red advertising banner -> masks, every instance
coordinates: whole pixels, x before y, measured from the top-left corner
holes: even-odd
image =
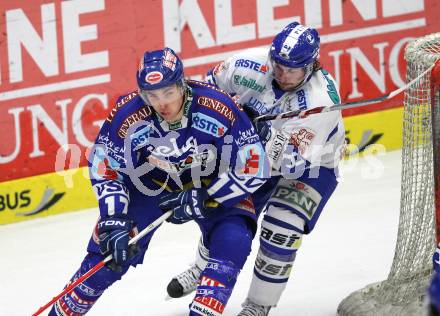
[[[275,34],[287,24],[295,20],[318,29],[322,39],[321,59],[325,67],[339,82],[343,101],[350,101],[371,98],[391,91],[404,84],[405,64],[403,58],[404,47],[411,39],[440,30],[440,23],[437,16],[440,6],[436,0],[279,0],[275,1],[257,0],[196,0],[126,1],[104,0],[38,1],[2,0],[0,4],[0,146],[0,182],[86,165],[86,149],[92,144],[102,122],[118,96],[136,89],[135,73],[139,59],[144,51],[169,46],[176,50],[184,61],[187,76],[198,78],[216,63],[245,48],[268,45]],[[387,103],[367,109],[374,110],[401,105],[401,97]],[[345,115],[358,113],[354,109]]]

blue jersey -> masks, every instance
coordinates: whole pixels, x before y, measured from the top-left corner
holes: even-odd
[[[270,172],[268,162],[258,136],[252,124],[240,107],[224,92],[204,83],[195,81],[187,81],[184,98],[182,119],[175,123],[169,124],[145,102],[136,91],[120,98],[104,123],[96,140],[89,165],[92,184],[97,195],[101,216],[108,216],[116,214],[127,214],[131,190],[137,190],[146,195],[157,195],[164,190],[173,191],[194,187],[205,186],[211,198],[225,207],[234,205],[248,197],[264,183]]]

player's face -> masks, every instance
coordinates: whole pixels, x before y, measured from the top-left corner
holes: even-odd
[[[183,114],[183,92],[181,88],[176,84],[155,90],[145,90],[141,93],[147,98],[148,102],[154,109],[158,113],[169,123],[172,123],[178,121],[182,118]]]
[[[291,91],[295,89],[304,79],[305,75],[305,70],[302,68],[290,68],[282,65],[272,60],[273,71],[273,75],[275,80],[279,86],[283,91]]]

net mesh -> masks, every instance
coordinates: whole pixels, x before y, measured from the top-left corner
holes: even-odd
[[[404,104],[401,195],[399,226],[394,258],[388,278],[381,282],[370,285],[351,294],[341,302],[338,308],[338,314],[342,316],[383,315],[422,315],[424,307],[423,299],[432,271],[432,265],[431,258],[435,248],[435,222],[433,156],[431,105],[431,88],[430,71],[405,91]],[[404,52],[407,63],[406,81],[409,82],[420,75],[434,64],[440,57],[440,33],[436,33],[411,41]]]

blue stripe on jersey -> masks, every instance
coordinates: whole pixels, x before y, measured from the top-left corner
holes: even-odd
[[[215,86],[216,87],[218,87],[218,85],[215,79],[215,77],[213,73],[213,69],[210,69],[207,73],[205,80],[209,83]]]
[[[333,135],[338,131],[338,123],[335,128],[331,131],[326,141],[327,143]]]
[[[273,90],[275,95],[275,99],[274,101],[278,100],[280,98],[284,95],[285,91],[284,91],[280,89],[279,88],[276,83],[275,80],[272,80],[272,90]]]

